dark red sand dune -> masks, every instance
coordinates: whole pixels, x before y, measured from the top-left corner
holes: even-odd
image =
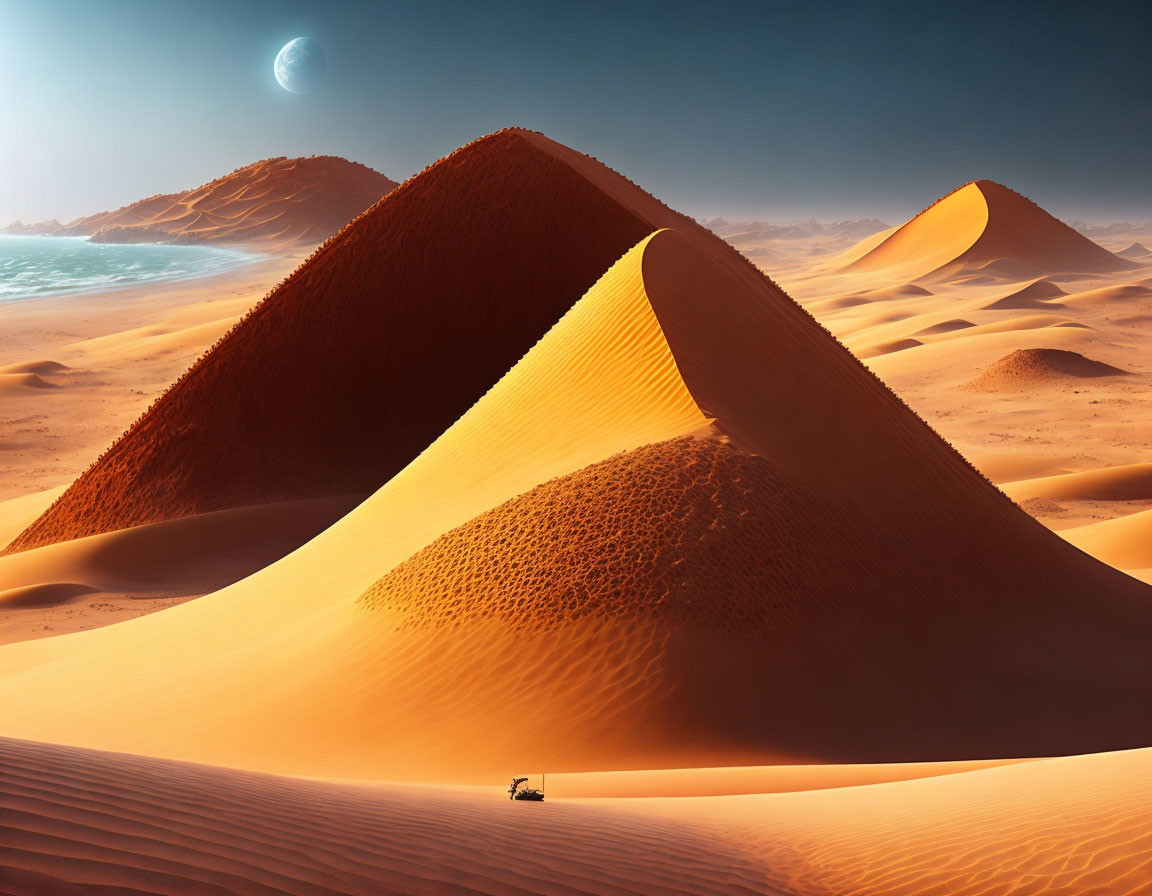
[[[372,491],[405,465],[495,383],[622,253],[655,228],[517,131],[506,131],[482,139],[448,156],[402,186],[346,228],[277,289],[184,376],[12,546],[19,549],[188,514],[285,499]]]
[[[190,191],[149,197],[119,209],[78,219],[54,231],[60,234],[90,234],[93,241],[118,243],[137,242],[318,244],[397,186],[395,182],[369,167],[331,155],[291,159],[282,157],[256,162]]]
[[[198,362],[34,524],[8,548],[15,550],[189,514],[280,500],[372,491],[398,471],[451,424],[513,365],[612,263],[647,234],[663,226],[678,226],[731,251],[722,241],[594,160],[528,131],[508,130],[479,139],[412,178],[332,239]]]

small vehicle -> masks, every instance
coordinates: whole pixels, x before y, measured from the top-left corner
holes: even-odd
[[[524,785],[529,779],[525,777],[512,778],[512,783],[509,789],[510,799],[524,801],[543,801],[545,797],[544,790],[539,790],[525,787],[521,790],[521,785]],[[542,789],[544,784],[542,775]]]

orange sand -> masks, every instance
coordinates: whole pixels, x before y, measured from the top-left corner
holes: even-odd
[[[6,303],[0,339],[0,368],[32,372],[53,386],[46,389],[21,388],[0,394],[0,447],[4,460],[0,486],[0,501],[69,484],[204,350],[256,302],[276,280],[298,263],[298,255],[286,252],[218,276],[161,284],[149,284],[111,292],[41,298]]]
[[[337,520],[358,503],[364,496],[342,496],[256,506],[193,516],[83,538],[0,558],[0,644],[95,628],[151,612],[227,586],[271,564]]]
[[[1149,750],[1055,759],[911,780],[817,791],[722,797],[569,800],[552,798],[534,805],[504,799],[497,782],[482,790],[383,785],[366,787],[285,778],[4,739],[0,744],[4,887],[12,895],[89,893],[95,887],[151,893],[232,892],[252,893],[315,892],[356,894],[478,892],[620,893],[751,893],[782,896],[854,892],[866,896],[1005,896],[1028,894],[1137,894],[1152,888],[1152,859],[1145,848],[1152,810],[1137,782],[1152,774]]]
[[[1013,482],[1004,486],[1005,491],[1017,501],[1033,498],[1074,499],[1092,499],[1108,501],[1122,501],[1152,499],[1152,462],[1119,466]]]

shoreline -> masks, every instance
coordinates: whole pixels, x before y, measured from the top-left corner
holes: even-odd
[[[40,293],[20,294],[6,296],[0,293],[0,309],[6,310],[14,304],[45,299],[77,297],[89,295],[108,295],[138,288],[154,288],[177,283],[207,280],[241,271],[272,259],[295,257],[299,253],[285,249],[269,251],[268,247],[257,247],[250,244],[232,244],[224,245],[152,243],[92,244],[115,246],[140,245],[200,249],[207,249],[238,257],[221,266],[213,267],[210,271],[183,273],[172,276],[160,276],[117,284],[92,284],[56,289]],[[21,234],[0,234],[0,239],[53,239],[92,242],[88,236],[25,235]],[[308,255],[300,254],[300,262]]]
[[[298,267],[314,249],[309,247],[300,250],[259,253],[252,262],[202,276],[135,283],[113,288],[39,295],[0,301],[3,325],[0,329],[0,367],[25,360],[16,356],[68,343],[67,337],[89,339],[107,335],[132,326],[142,326],[155,321],[158,315],[201,302],[221,301],[239,288],[248,289],[264,283],[264,291],[253,304]],[[36,331],[41,330],[42,318],[57,318],[68,317],[69,330],[42,334],[43,339],[36,338]]]
[[[214,342],[297,267],[313,249],[307,248],[264,255],[254,262],[203,277],[137,284],[110,290],[40,296],[0,303],[0,469],[0,503],[69,484]]]

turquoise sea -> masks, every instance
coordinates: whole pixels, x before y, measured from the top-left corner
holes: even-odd
[[[145,283],[187,279],[216,274],[258,260],[260,256],[236,250],[216,247],[143,243],[139,244],[107,244],[90,242],[83,237],[24,236],[0,235],[0,301],[70,293],[103,291]]]

